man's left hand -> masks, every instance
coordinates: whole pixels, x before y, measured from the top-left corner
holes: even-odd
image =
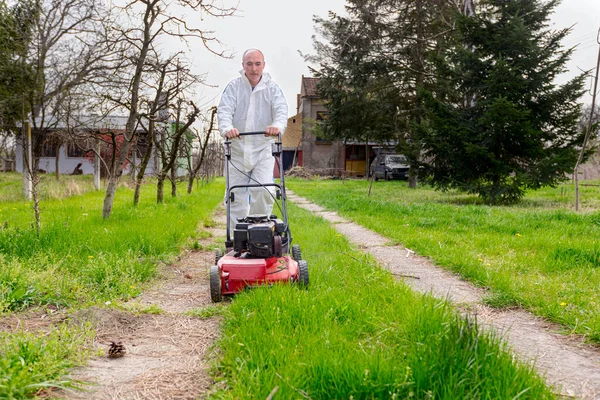
[[[274,126],[270,126],[266,128],[266,131],[265,136],[278,136],[280,132],[279,128],[278,128]]]

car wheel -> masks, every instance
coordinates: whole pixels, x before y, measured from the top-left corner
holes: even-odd
[[[391,177],[387,174],[389,173],[385,172],[384,179],[387,181],[391,180]]]

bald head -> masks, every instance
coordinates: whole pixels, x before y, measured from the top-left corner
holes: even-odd
[[[251,48],[252,49],[247,49],[243,54],[242,58],[242,62],[245,62],[246,56],[250,54],[250,53],[257,52],[262,58],[264,63],[264,55],[259,49]]]
[[[263,53],[257,49],[247,49],[243,55],[242,64],[245,75],[248,79],[253,88],[260,82],[262,77],[263,71],[265,65]]]

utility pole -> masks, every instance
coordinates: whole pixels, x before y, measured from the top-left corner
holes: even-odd
[[[591,110],[587,126],[586,133],[578,159],[575,168],[574,172],[575,176],[575,191],[576,199],[575,207],[576,211],[579,211],[579,167],[583,159],[585,149],[591,133],[591,128],[594,114],[597,92],[597,88],[599,75],[600,65],[600,30],[599,28],[597,37],[597,41],[599,45],[598,55],[598,59],[597,63],[592,96],[592,103]]]

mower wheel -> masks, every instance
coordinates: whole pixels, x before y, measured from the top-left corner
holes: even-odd
[[[306,260],[300,260],[298,261],[299,273],[299,278],[298,282],[302,287],[307,288],[309,283],[308,264]]]
[[[282,240],[281,236],[275,236],[273,239],[273,250],[274,256],[279,258],[282,257],[283,253],[283,247]]]
[[[221,283],[221,279],[220,274],[219,267],[215,265],[210,267],[210,284],[211,300],[215,303],[222,302]]]
[[[219,263],[217,262],[223,257],[223,253],[221,249],[216,249],[215,252],[215,265]]]
[[[295,261],[299,261],[302,260],[301,249],[300,251],[300,246],[296,244],[292,246],[292,257]]]

